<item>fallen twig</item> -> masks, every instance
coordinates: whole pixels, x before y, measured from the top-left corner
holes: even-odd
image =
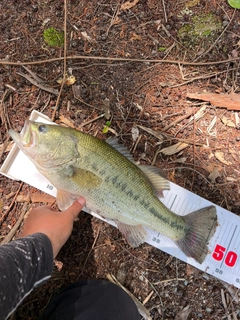
[[[10,205],[4,214],[1,216],[0,221],[0,225],[1,225],[7,215],[10,211],[13,205],[14,204],[17,197],[22,187],[23,183],[24,182],[22,182],[19,187]]]
[[[65,83],[66,71],[67,51],[67,0],[64,0],[64,55],[63,60],[64,64],[63,69],[63,76],[60,89],[58,96],[53,112],[51,120],[54,121],[55,119],[56,114],[60,100],[63,87]]]
[[[87,257],[84,262],[81,273],[80,272],[79,277],[83,274],[86,264],[94,248],[99,235],[100,230],[101,226],[99,226],[96,237],[95,238],[92,246],[89,252],[88,253]]]
[[[208,62],[195,62],[175,60],[152,59],[142,59],[126,58],[110,57],[90,56],[78,55],[74,55],[72,56],[68,56],[67,55],[66,60],[91,60],[114,61],[130,62],[149,63],[156,63],[161,64],[159,63],[170,64],[177,64],[193,66],[209,66],[222,64],[232,62],[239,61],[240,57],[235,57],[233,58],[216,61]],[[15,62],[3,60],[0,59],[0,64],[5,65],[13,65],[17,66],[30,65],[34,65],[47,63],[59,61],[64,60],[64,57],[57,57],[59,58],[54,58],[35,61],[21,62]]]
[[[186,143],[202,146],[204,145],[202,143],[198,143],[193,140],[188,139],[178,138],[174,136],[172,136],[166,133],[161,131],[157,131],[153,130],[150,128],[145,127],[137,124],[137,128],[138,127],[143,130],[154,136],[159,139],[162,144],[163,141],[174,140],[181,141]]]
[[[59,92],[57,89],[55,89],[43,84],[43,80],[39,81],[36,79],[40,79],[39,77],[35,75],[31,72],[31,74],[35,76],[32,76],[32,77],[26,74],[19,72],[15,72],[19,75],[25,78],[26,79],[35,86],[43,90],[58,96]],[[30,73],[30,69],[28,69],[29,74]]]
[[[169,124],[170,125],[165,126],[162,130],[164,132],[166,131],[173,126],[174,126],[183,120],[189,118],[191,115],[192,117],[192,112],[189,113],[184,115],[180,117],[174,121]]]
[[[221,282],[228,291],[232,298],[234,302],[238,303],[240,302],[239,295],[239,289],[238,289],[232,285],[230,285],[227,283],[223,281],[221,281]]]
[[[24,217],[28,210],[28,205],[29,204],[25,203],[22,209],[22,212],[19,217],[13,228],[11,230],[1,243],[0,245],[6,244],[7,243],[11,241],[15,234],[21,223],[24,218]]]

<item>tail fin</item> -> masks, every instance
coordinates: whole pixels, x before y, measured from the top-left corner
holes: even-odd
[[[207,245],[210,239],[213,235],[217,226],[217,221],[216,206],[209,206],[196,211],[189,214],[183,217],[186,223],[189,230],[185,237],[175,242],[183,252],[188,256],[193,258],[201,264],[205,258],[208,253],[208,249]]]

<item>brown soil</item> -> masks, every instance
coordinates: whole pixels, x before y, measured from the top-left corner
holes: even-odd
[[[240,215],[239,160],[240,139],[239,124],[235,122],[240,112],[215,107],[209,104],[186,98],[187,92],[239,93],[239,59],[240,12],[231,8],[225,0],[215,1],[172,1],[141,0],[127,10],[121,9],[121,1],[67,1],[67,57],[76,56],[67,60],[67,72],[76,78],[76,84],[63,87],[57,110],[55,110],[57,96],[32,84],[18,73],[29,74],[21,65],[25,64],[35,74],[42,78],[44,86],[60,90],[57,80],[63,75],[63,61],[64,49],[47,46],[43,39],[43,30],[51,26],[60,31],[64,29],[64,1],[2,0],[0,6],[0,58],[7,61],[0,63],[0,74],[1,142],[1,165],[9,152],[5,149],[9,143],[7,130],[11,127],[19,131],[34,108],[59,122],[69,120],[78,128],[84,123],[83,130],[104,139],[109,136],[117,133],[119,141],[132,151],[134,158],[144,164],[153,164],[165,170],[170,180],[191,191],[236,214]],[[59,272],[56,266],[51,280],[31,293],[16,311],[13,319],[37,319],[53,295],[66,285],[79,279],[106,278],[107,272],[115,275],[127,289],[142,302],[153,292],[145,305],[154,320],[165,319],[240,319],[240,307],[220,281],[146,244],[136,249],[130,248],[117,229],[83,212],[74,226],[73,233],[56,259],[63,264]],[[41,193],[36,189],[0,175],[1,238],[5,237],[14,226],[25,204],[14,199],[15,193],[27,196]],[[179,39],[178,32],[180,28],[191,21],[192,16],[214,12],[221,23],[222,28],[216,32],[214,40],[203,38],[194,43],[187,39]],[[191,140],[190,145],[182,151],[170,156],[164,155],[160,150],[176,143],[178,139]],[[149,128],[158,133],[164,132],[169,135],[160,145],[160,139],[143,128]],[[205,104],[205,114],[198,120],[188,121]],[[138,143],[133,142],[132,128],[141,125]],[[189,304],[191,311],[188,317],[180,316],[179,312]],[[107,135],[102,132],[107,120],[112,120]],[[169,60],[164,62],[142,62],[148,60]],[[188,3],[191,14],[183,12]],[[218,173],[215,178],[208,178],[213,171]],[[28,208],[41,204],[28,202]],[[221,157],[216,158],[216,152],[222,152]],[[178,65],[175,60],[186,62]],[[50,60],[44,63],[35,63],[43,60]],[[224,61],[236,57],[235,61]],[[8,62],[19,62],[15,65]]]

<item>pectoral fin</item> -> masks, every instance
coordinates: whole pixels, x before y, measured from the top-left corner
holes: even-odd
[[[143,226],[139,225],[136,226],[128,225],[122,223],[117,221],[115,221],[120,231],[125,237],[129,245],[134,248],[134,247],[138,247],[138,246],[146,241],[147,233]]]
[[[70,180],[69,186],[70,185],[72,184],[73,188],[72,190],[76,190],[76,194],[72,194],[69,192],[57,189],[57,202],[59,209],[63,211],[64,210],[68,208],[81,194],[81,190],[85,193],[97,188],[101,185],[102,181],[102,179],[91,172],[83,169],[78,168],[74,166],[68,166],[64,171],[63,173],[65,177],[64,179]]]
[[[72,205],[72,204],[78,197],[77,195],[73,195],[67,192],[61,190],[57,190],[57,204],[60,210],[63,211],[65,210]]]

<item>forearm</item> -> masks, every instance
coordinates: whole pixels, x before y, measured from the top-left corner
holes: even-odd
[[[51,276],[53,265],[53,254],[51,242],[45,234],[37,233],[33,235],[13,241],[6,245],[0,246],[0,319],[6,319],[9,314],[11,314],[26,296],[31,292],[33,288],[45,281]]]

